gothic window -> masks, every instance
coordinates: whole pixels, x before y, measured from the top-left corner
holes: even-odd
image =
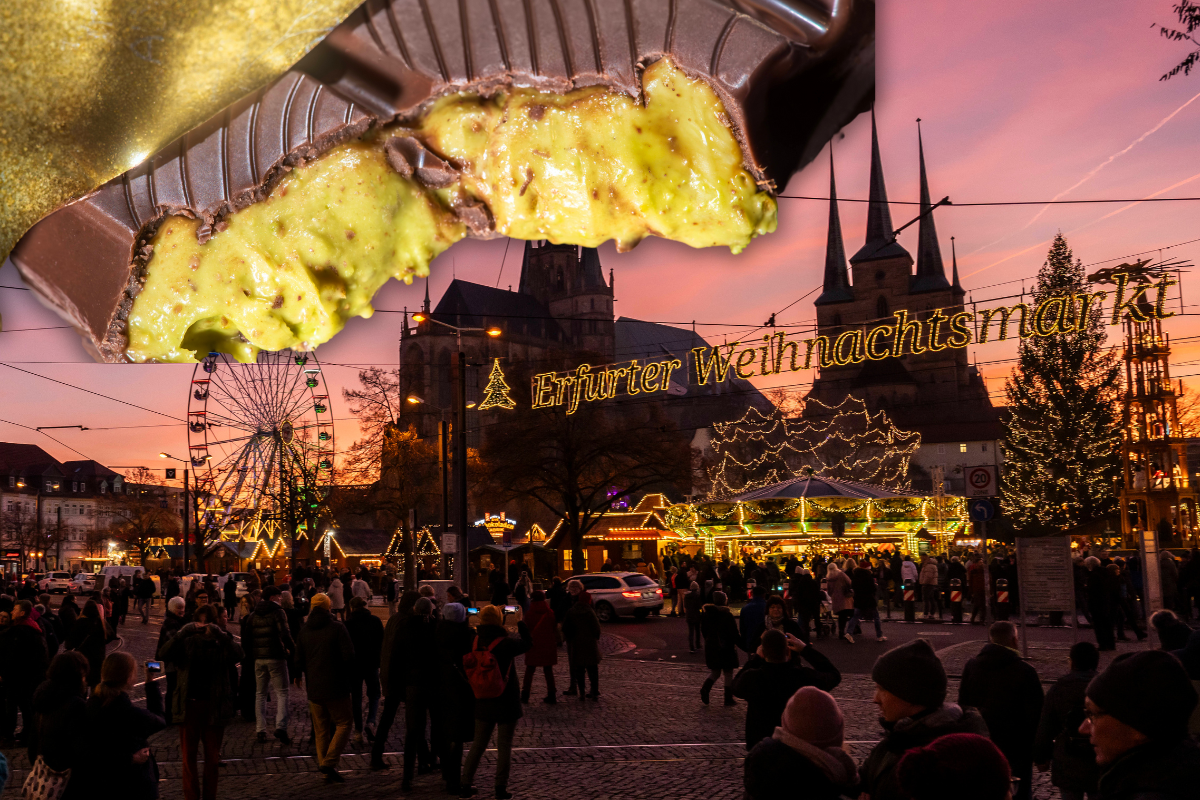
[[[437,405],[441,408],[449,408],[453,401],[452,396],[451,355],[448,349],[443,349],[439,355],[436,372],[437,388]]]
[[[877,301],[876,313],[878,318],[886,318],[890,313],[887,301],[885,297],[881,295]]]
[[[563,290],[565,285],[564,280],[564,276],[561,268],[556,271],[556,288],[559,290]]]

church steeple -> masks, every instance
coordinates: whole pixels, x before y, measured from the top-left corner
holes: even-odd
[[[833,146],[830,142],[830,200],[827,245],[824,275],[823,293],[814,301],[816,305],[853,301],[854,295],[850,283],[838,210],[833,158]]]
[[[431,312],[431,307],[429,289],[429,280],[427,276],[425,284],[425,291],[423,307],[423,312],[427,315]]]
[[[862,248],[850,259],[852,263],[902,256],[911,257],[899,243],[891,240],[894,229],[887,198],[874,112],[872,107],[871,117],[872,131],[872,148],[868,212],[866,239]]]
[[[928,185],[920,128],[920,120],[918,119],[918,132],[920,179],[920,211],[922,215],[919,225],[916,272],[911,285],[911,291],[916,292],[936,291],[950,288],[945,276],[944,265],[940,251]]]
[[[955,293],[961,294],[965,294],[965,291],[961,285],[957,266],[955,242],[955,237],[951,236],[952,248],[952,288]]]

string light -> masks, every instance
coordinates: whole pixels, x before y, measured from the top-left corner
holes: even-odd
[[[510,388],[505,381],[503,372],[500,366],[500,358],[495,358],[487,385],[484,389],[485,396],[478,406],[478,410],[482,411],[494,408],[500,408],[508,410],[513,410],[517,406],[509,394]]]

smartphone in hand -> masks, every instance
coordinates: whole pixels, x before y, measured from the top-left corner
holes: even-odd
[[[147,671],[154,671],[161,672],[163,669],[163,665],[161,661],[152,661],[154,660],[145,662],[145,667]]]

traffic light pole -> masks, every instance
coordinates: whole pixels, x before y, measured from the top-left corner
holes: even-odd
[[[190,518],[194,510],[190,503],[189,478],[189,467],[184,467],[184,510],[182,526],[183,528],[183,543],[182,556],[184,571],[184,575],[189,574],[189,554]]]
[[[467,473],[466,412],[466,357],[461,346],[461,335],[458,335],[458,375],[455,442],[454,465],[456,477],[456,531],[459,543],[455,557],[455,582],[469,598],[468,584],[469,558],[467,539]]]

